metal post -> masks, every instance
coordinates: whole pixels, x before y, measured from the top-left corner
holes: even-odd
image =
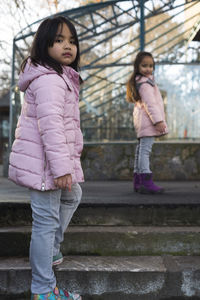
[[[144,4],[145,0],[138,0],[140,5],[140,51],[144,51],[145,45],[145,27],[144,12]]]

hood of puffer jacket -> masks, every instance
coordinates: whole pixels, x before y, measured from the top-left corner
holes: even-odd
[[[136,85],[137,89],[139,89],[141,85],[145,82],[148,82],[151,86],[155,86],[154,76],[153,75],[149,75],[148,77],[140,75],[137,75],[136,78]]]
[[[141,75],[137,75],[136,78],[136,82],[139,83],[144,82],[148,82],[146,81],[152,82],[153,85],[155,85],[155,80],[153,75],[149,75],[148,77]]]
[[[39,64],[36,66],[31,63],[30,59],[28,59],[28,60],[25,67],[23,72],[20,73],[19,77],[19,81],[18,83],[20,91],[24,92],[28,87],[33,80],[41,76],[48,74],[58,74],[54,69],[45,67]],[[79,73],[77,72],[72,68],[68,66],[63,66],[63,73],[67,75],[70,73],[70,77],[74,77],[72,78],[75,79],[75,83],[79,81]]]

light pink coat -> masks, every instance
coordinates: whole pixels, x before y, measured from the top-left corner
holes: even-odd
[[[63,75],[58,75],[53,69],[48,69],[42,66],[37,66],[32,65],[28,62],[23,73],[20,74],[19,83],[20,90],[25,92],[25,97],[15,134],[15,139],[10,156],[9,174],[9,178],[16,183],[20,185],[39,190],[48,190],[55,189],[54,179],[67,174],[71,174],[73,183],[84,181],[80,160],[80,156],[83,148],[83,139],[80,127],[79,98],[79,75],[75,70],[70,67],[63,67]]]
[[[137,76],[136,79],[137,86],[141,100],[134,103],[133,117],[134,125],[136,132],[138,138],[144,137],[155,136],[160,136],[168,133],[167,125],[165,119],[164,106],[162,97],[158,88],[154,81],[153,76],[150,76],[149,78],[142,76]],[[165,132],[162,134],[155,129],[155,124],[161,121],[165,122],[166,128]]]

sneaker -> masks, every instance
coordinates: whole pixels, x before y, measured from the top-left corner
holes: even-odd
[[[66,291],[60,290],[56,287],[53,291],[48,293],[49,294],[37,294],[31,295],[31,300],[82,300],[82,298],[79,294],[71,293]]]
[[[53,266],[61,264],[63,261],[63,256],[61,252],[60,251],[57,255],[53,256],[53,263],[52,264]]]
[[[60,289],[59,291],[59,295],[61,299],[62,300],[82,300],[82,297],[78,294],[73,293],[65,291]]]

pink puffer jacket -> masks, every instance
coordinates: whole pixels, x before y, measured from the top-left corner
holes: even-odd
[[[155,84],[153,76],[146,77],[142,76],[137,76],[136,81],[137,87],[142,101],[138,101],[134,103],[133,117],[134,125],[138,139],[139,138],[143,137],[156,136],[154,137],[164,135],[168,133],[167,125],[165,119],[164,107],[163,100],[161,96],[160,92],[156,84]],[[162,134],[156,130],[154,125],[162,120],[166,126],[165,132]]]
[[[39,190],[47,190],[56,189],[54,185],[54,178],[62,176],[66,174],[71,174],[73,183],[84,181],[80,160],[80,156],[83,148],[83,139],[80,127],[79,98],[79,75],[75,70],[70,67],[63,67],[63,75],[58,75],[53,69],[48,69],[40,65],[36,67],[28,62],[25,68],[24,72],[20,74],[19,83],[20,90],[25,92],[25,98],[15,134],[15,139],[10,156],[9,174],[9,178],[16,183],[20,185]]]

